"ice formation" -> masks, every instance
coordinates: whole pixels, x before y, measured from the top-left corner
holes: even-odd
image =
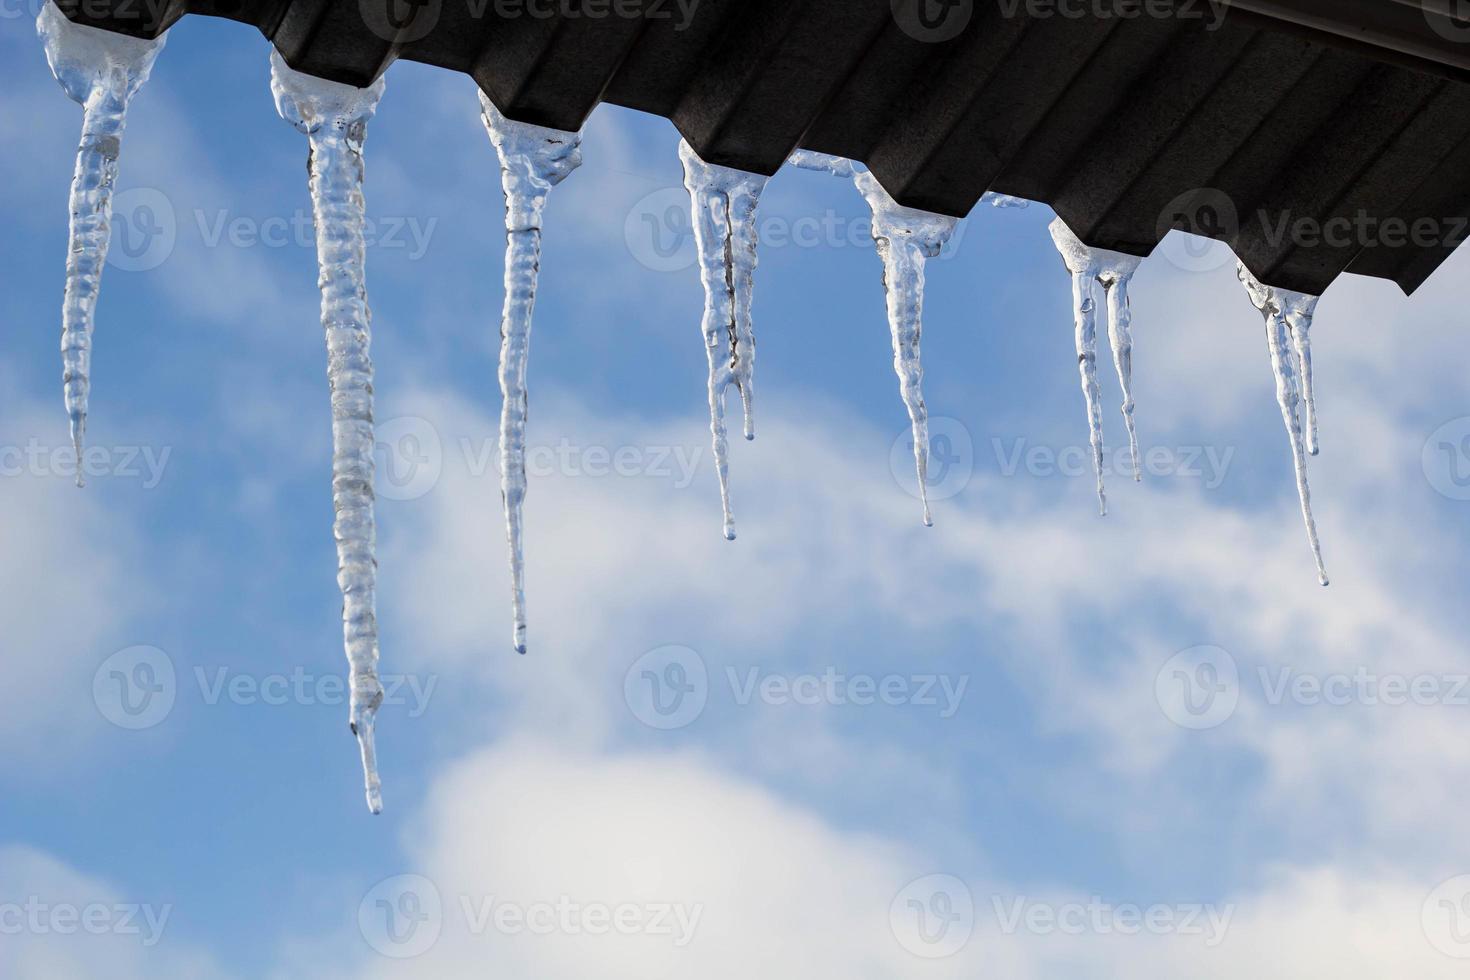
[[[1318,297],[1263,285],[1242,263],[1238,263],[1237,273],[1253,304],[1263,314],[1278,401],[1289,439],[1301,508],[1320,583],[1325,587],[1329,582],[1322,556],[1316,525],[1312,514],[1301,413],[1302,393],[1306,392],[1307,415],[1311,425],[1315,426],[1315,413],[1310,393],[1310,353],[1308,333]],[[1311,435],[1311,445],[1315,448],[1315,435]]]
[[[921,342],[926,260],[938,256],[953,235],[959,219],[899,205],[865,167],[848,159],[799,149],[788,158],[788,163],[800,168],[852,179],[872,211],[872,234],[884,267],[884,281],[896,372],[900,380],[901,395],[911,420],[914,453],[925,526],[933,526],[927,491],[928,449],[928,415],[922,392]],[[1026,208],[1030,203],[1022,199],[987,191],[980,202],[999,208]]]
[[[382,95],[384,82],[360,89],[293,71],[274,50],[271,55],[272,90],[279,113],[310,140],[309,175],[316,230],[322,322],[326,337],[332,414],[334,531],[338,554],[338,581],[343,597],[344,643],[351,670],[350,726],[360,745],[369,809],[376,814],[383,807],[374,738],[375,718],[384,696],[378,673],[379,647],[376,614],[376,577],[374,495],[373,367],[370,356],[371,316],[365,284],[365,219],[363,146],[367,126]]]
[[[928,449],[928,415],[922,392],[923,371],[921,357],[922,319],[925,288],[925,268],[927,260],[938,256],[955,231],[959,219],[899,205],[866,168],[855,174],[854,182],[872,210],[872,234],[884,267],[884,281],[896,372],[899,376],[901,395],[911,420],[914,452],[925,526],[933,526],[927,491]]]
[[[101,278],[111,239],[112,197],[117,177],[119,157],[130,101],[149,77],[155,59],[166,43],[166,33],[155,40],[145,40],[71,23],[53,3],[46,2],[36,22],[52,72],[68,96],[83,106],[83,126],[70,193],[70,228],[61,335],[64,393],[77,465],[76,480],[79,487],[83,482],[82,460],[88,411],[92,341]]]
[[[526,653],[526,625],[523,532],[523,505],[526,493],[526,429],[528,409],[527,375],[530,337],[538,283],[543,219],[549,192],[581,165],[581,133],[565,132],[506,119],[489,98],[481,92],[483,122],[499,157],[506,204],[505,298],[502,317],[499,380],[503,400],[500,429],[501,485],[509,546],[513,615],[513,646],[517,653]]]
[[[1129,439],[1134,479],[1141,479],[1132,392],[1132,352],[1131,315],[1127,291],[1130,280],[1143,260],[1139,257],[1084,245],[1059,217],[1050,226],[1052,238],[1072,279],[1075,339],[1080,377],[1088,414],[1090,444],[1096,478],[1096,488],[1101,515],[1108,513],[1104,477],[1104,448],[1097,367],[1096,284],[1105,291],[1109,335],[1115,367],[1123,394],[1122,410]]]
[[[754,272],[757,263],[758,233],[755,216],[768,177],[702,161],[686,141],[680,141],[679,154],[684,167],[686,187],[690,195],[693,227],[705,300],[702,327],[709,365],[708,394],[713,445],[722,501],[724,536],[731,541],[736,537],[729,487],[725,397],[730,384],[735,385],[742,397],[745,439],[754,439],[753,380],[755,349],[752,315]]]

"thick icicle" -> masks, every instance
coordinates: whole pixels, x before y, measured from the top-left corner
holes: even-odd
[[[1288,434],[1302,513],[1321,584],[1326,586],[1329,582],[1323,561],[1316,527],[1311,508],[1302,425],[1299,410],[1301,399],[1288,318],[1290,310],[1296,309],[1299,321],[1305,306],[1306,323],[1310,323],[1310,307],[1315,306],[1315,298],[1262,285],[1243,263],[1239,263],[1237,273],[1253,304],[1263,314],[1279,404]]]
[[[543,216],[549,192],[581,165],[581,133],[565,132],[506,119],[490,99],[481,92],[482,118],[500,161],[506,208],[507,250],[505,264],[505,298],[502,317],[499,379],[503,400],[500,427],[501,485],[508,539],[512,586],[513,646],[517,653],[525,654],[527,626],[524,573],[523,506],[527,488],[526,470],[527,380],[531,328],[538,285]]]
[[[1306,448],[1309,455],[1319,454],[1318,431],[1310,340],[1310,331],[1319,297],[1294,291],[1280,290],[1283,301],[1283,310],[1290,334],[1301,382],[1301,391],[1305,409],[1306,437]]]
[[[379,648],[376,615],[376,578],[374,492],[373,366],[370,358],[371,316],[365,284],[365,222],[363,142],[384,87],[382,80],[362,90],[290,70],[277,52],[271,52],[272,88],[279,114],[310,139],[309,173],[316,228],[322,322],[326,336],[332,413],[334,530],[339,560],[338,580],[343,596],[344,643],[351,670],[350,726],[360,745],[369,809],[380,813],[382,804],[374,741],[375,717],[384,695],[378,674]]]
[[[872,234],[884,266],[884,281],[894,354],[894,366],[900,380],[901,394],[911,420],[915,458],[925,526],[933,526],[927,492],[928,442],[928,416],[922,392],[921,342],[926,260],[937,256],[952,236],[958,223],[956,218],[904,207],[896,203],[872,174],[864,169],[855,174],[855,184],[872,211]]]
[[[754,439],[753,376],[755,352],[752,316],[753,277],[757,262],[758,235],[755,214],[768,177],[703,162],[686,141],[681,141],[679,152],[691,201],[691,211],[705,299],[702,327],[709,364],[708,392],[714,452],[722,500],[725,538],[734,540],[735,532],[728,477],[728,441],[725,422],[725,393],[733,383],[742,395],[745,439]]]
[[[1090,443],[1096,477],[1096,487],[1101,515],[1106,515],[1107,509],[1104,481],[1104,452],[1099,389],[1096,367],[1096,305],[1094,287],[1099,271],[1095,254],[1076,237],[1059,217],[1050,225],[1050,232],[1072,279],[1075,339],[1080,377],[1088,414]]]
[[[166,43],[166,33],[155,40],[145,40],[72,23],[51,2],[46,2],[36,22],[52,72],[69,97],[84,107],[83,127],[70,194],[70,234],[63,311],[61,344],[65,401],[77,463],[77,485],[83,485],[82,459],[88,410],[92,337],[101,278],[111,238],[112,197],[118,170],[118,159],[130,101],[147,79],[157,56]]]

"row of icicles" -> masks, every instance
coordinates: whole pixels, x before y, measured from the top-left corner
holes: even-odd
[[[359,89],[295,72],[272,52],[272,90],[280,114],[307,137],[332,409],[334,506],[345,645],[351,671],[350,725],[360,745],[370,810],[380,812],[382,804],[374,741],[375,716],[384,696],[378,675],[374,493],[373,370],[369,352],[371,319],[365,284],[363,140],[385,84]],[[84,125],[70,197],[71,220],[62,333],[65,399],[79,461],[86,429],[92,332],[100,279],[110,240],[111,198],[128,104],[147,78],[166,37],[144,40],[73,24],[48,2],[37,21],[52,70],[69,96],[84,106]],[[509,542],[515,650],[526,651],[522,507],[526,491],[527,357],[539,270],[542,220],[549,192],[581,164],[581,135],[507,120],[482,93],[483,120],[500,161],[506,202],[507,251],[499,378],[503,401],[500,429],[501,483]],[[767,177],[703,162],[686,142],[680,145],[706,302],[701,324],[709,363],[708,397],[726,538],[736,537],[729,490],[725,400],[731,385],[741,395],[745,438],[754,438],[752,295],[757,256],[756,212]],[[920,351],[926,262],[940,253],[955,231],[957,219],[900,206],[861,164],[800,150],[789,162],[853,181],[872,211],[872,235],[882,261],[895,368],[910,422],[925,525],[932,523],[927,494],[928,425]],[[1103,288],[1113,360],[1120,379],[1135,480],[1140,478],[1131,383],[1132,344],[1127,290],[1139,257],[1087,247],[1058,218],[1050,229],[1072,279],[1076,344],[1101,512],[1106,514],[1097,361],[1096,286]],[[1288,430],[1303,514],[1321,582],[1327,583],[1310,509],[1304,454],[1317,452],[1308,332],[1317,298],[1261,285],[1241,266],[1239,275],[1265,319],[1278,400]],[[993,194],[986,198],[994,206],[1026,206],[1024,201]],[[1306,435],[1299,417],[1305,401]]]

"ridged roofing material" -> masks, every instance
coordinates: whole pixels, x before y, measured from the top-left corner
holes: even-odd
[[[1089,244],[1144,255],[1174,226],[1225,240],[1262,282],[1318,294],[1344,270],[1389,279],[1411,293],[1441,264],[1470,231],[1470,25],[1451,18],[1444,0],[768,0],[67,0],[61,8],[76,21],[134,34],[155,35],[189,12],[254,23],[295,69],[363,87],[400,57],[470,73],[509,118],[575,130],[602,100],[670,118],[705,160],[770,175],[798,146],[864,161],[899,203],[962,217],[988,189],[1046,202]]]

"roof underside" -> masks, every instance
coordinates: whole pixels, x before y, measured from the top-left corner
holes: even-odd
[[[471,74],[509,118],[575,130],[602,100],[668,117],[706,161],[770,174],[798,147],[858,159],[905,205],[962,217],[988,189],[1048,203],[1087,244],[1144,255],[1175,226],[1224,240],[1262,281],[1317,294],[1344,271],[1390,279],[1412,292],[1468,237],[1470,205],[1470,26],[1437,12],[1448,0],[967,0],[68,0],[59,6],[75,21],[133,34],[155,36],[188,12],[226,17],[258,26],[295,69],[362,87],[401,57]]]

